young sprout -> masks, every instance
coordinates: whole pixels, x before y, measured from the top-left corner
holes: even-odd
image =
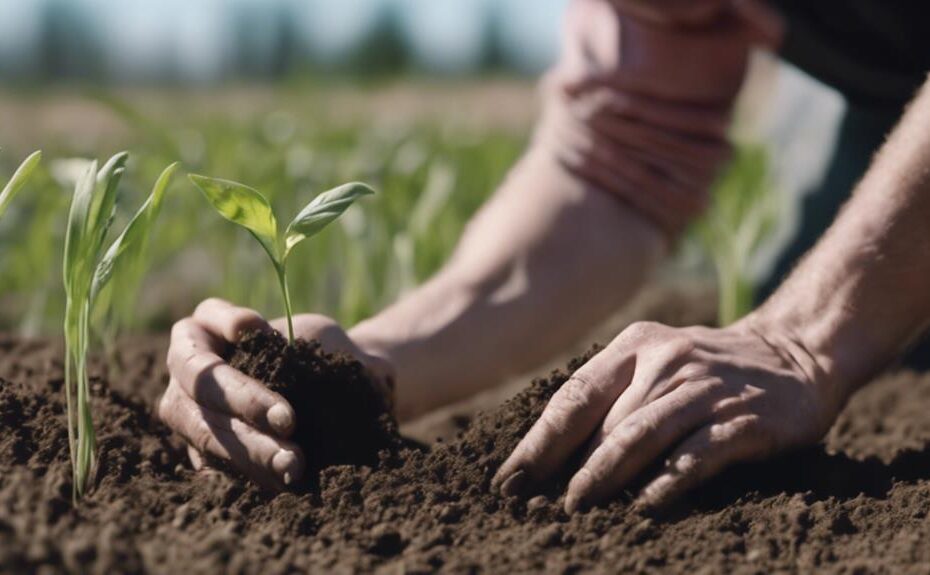
[[[0,193],[0,217],[2,217],[13,197],[19,193],[40,162],[42,156],[41,151],[36,151],[26,158]]]
[[[114,156],[98,171],[96,161],[91,162],[77,183],[71,205],[66,234],[63,273],[66,301],[64,329],[66,349],[65,379],[69,440],[74,479],[73,492],[75,499],[84,495],[95,468],[96,443],[90,407],[90,391],[87,365],[90,319],[97,297],[119,267],[133,264],[142,250],[162,203],[164,195],[177,164],[171,164],[159,177],[150,196],[115,241],[104,252],[104,244],[111,226],[117,202],[117,188],[129,156],[124,152]]]
[[[370,187],[362,183],[355,182],[342,185],[317,196],[298,214],[281,235],[276,218],[267,199],[257,190],[239,183],[197,175],[189,175],[190,179],[203,193],[212,206],[224,218],[248,230],[262,246],[272,261],[279,283],[283,298],[288,328],[288,341],[294,343],[293,316],[287,280],[286,269],[287,260],[294,247],[304,240],[318,233],[325,227],[342,215],[349,206],[360,197],[375,193]]]
[[[769,177],[767,152],[762,146],[743,145],[737,147],[730,165],[715,184],[712,207],[697,226],[698,237],[709,254],[716,268],[719,293],[718,322],[721,326],[732,324],[753,309],[755,292],[749,269],[760,249],[771,236],[778,222],[779,208]]]

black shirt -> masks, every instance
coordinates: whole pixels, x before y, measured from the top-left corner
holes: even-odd
[[[782,52],[784,58],[825,83],[837,89],[851,102],[862,105],[902,105],[911,99],[930,71],[930,0],[770,0],[787,18],[788,27]]]

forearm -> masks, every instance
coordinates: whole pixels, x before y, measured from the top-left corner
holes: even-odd
[[[843,399],[904,350],[930,324],[930,88],[925,85],[833,226],[813,251],[778,291],[754,316],[761,324],[783,327],[809,352],[813,366],[832,382]]]
[[[642,283],[664,251],[665,239],[658,229],[620,201],[571,177],[538,147],[528,153],[489,202],[470,223],[452,259],[433,279],[372,319],[356,326],[350,333],[364,348],[389,358],[397,370],[398,413],[406,417],[467,396],[540,363],[568,345],[628,299]]]
[[[352,336],[373,351],[389,357],[398,369],[398,402],[400,415],[409,415],[413,397],[422,410],[466,396],[535,365],[559,351],[629,299],[661,257],[670,238],[675,238],[706,204],[709,186],[729,151],[725,136],[731,104],[744,76],[749,44],[744,24],[729,15],[713,26],[681,32],[677,27],[626,18],[620,8],[601,0],[574,0],[566,16],[561,58],[542,84],[544,112],[531,149],[491,201],[471,223],[453,259],[434,279],[383,313],[352,330]]]

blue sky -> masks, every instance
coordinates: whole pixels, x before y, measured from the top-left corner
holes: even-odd
[[[59,19],[68,35],[88,37],[102,50],[106,70],[116,76],[128,78],[169,75],[208,81],[225,73],[232,53],[242,51],[243,43],[258,62],[271,53],[286,25],[297,32],[302,48],[318,57],[334,59],[359,44],[390,13],[396,20],[410,50],[421,64],[430,69],[451,72],[466,71],[476,64],[490,35],[495,33],[509,63],[519,70],[537,72],[553,59],[557,48],[559,19],[567,0],[0,0],[0,70],[5,72],[26,69],[37,64],[42,39],[50,20]]]

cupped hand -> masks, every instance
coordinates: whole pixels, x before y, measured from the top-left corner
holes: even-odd
[[[523,493],[563,468],[572,456],[580,452],[586,454],[566,489],[565,508],[569,513],[607,501],[621,493],[635,479],[647,479],[635,502],[645,508],[661,507],[736,462],[760,459],[784,450],[816,442],[827,432],[846,398],[831,382],[815,357],[785,332],[761,327],[750,318],[723,330],[698,327],[677,329],[651,323],[634,324],[574,374],[553,396],[542,414],[496,474],[492,485],[508,496]],[[653,462],[665,460],[656,476],[640,476]]]
[[[167,360],[170,376],[169,384],[157,407],[157,416],[187,441],[189,454],[195,468],[203,467],[204,455],[230,465],[266,488],[280,490],[298,480],[304,471],[304,455],[295,443],[288,440],[295,427],[295,410],[281,395],[273,392],[260,382],[230,367],[224,358],[230,347],[250,330],[286,330],[285,318],[268,322],[253,310],[236,306],[224,300],[213,298],[201,303],[190,317],[182,319],[173,326]],[[386,360],[363,352],[332,319],[319,315],[305,314],[294,317],[295,335],[300,338],[319,340],[326,351],[348,353],[359,359],[369,370],[385,395],[389,398],[392,386],[392,368]]]

